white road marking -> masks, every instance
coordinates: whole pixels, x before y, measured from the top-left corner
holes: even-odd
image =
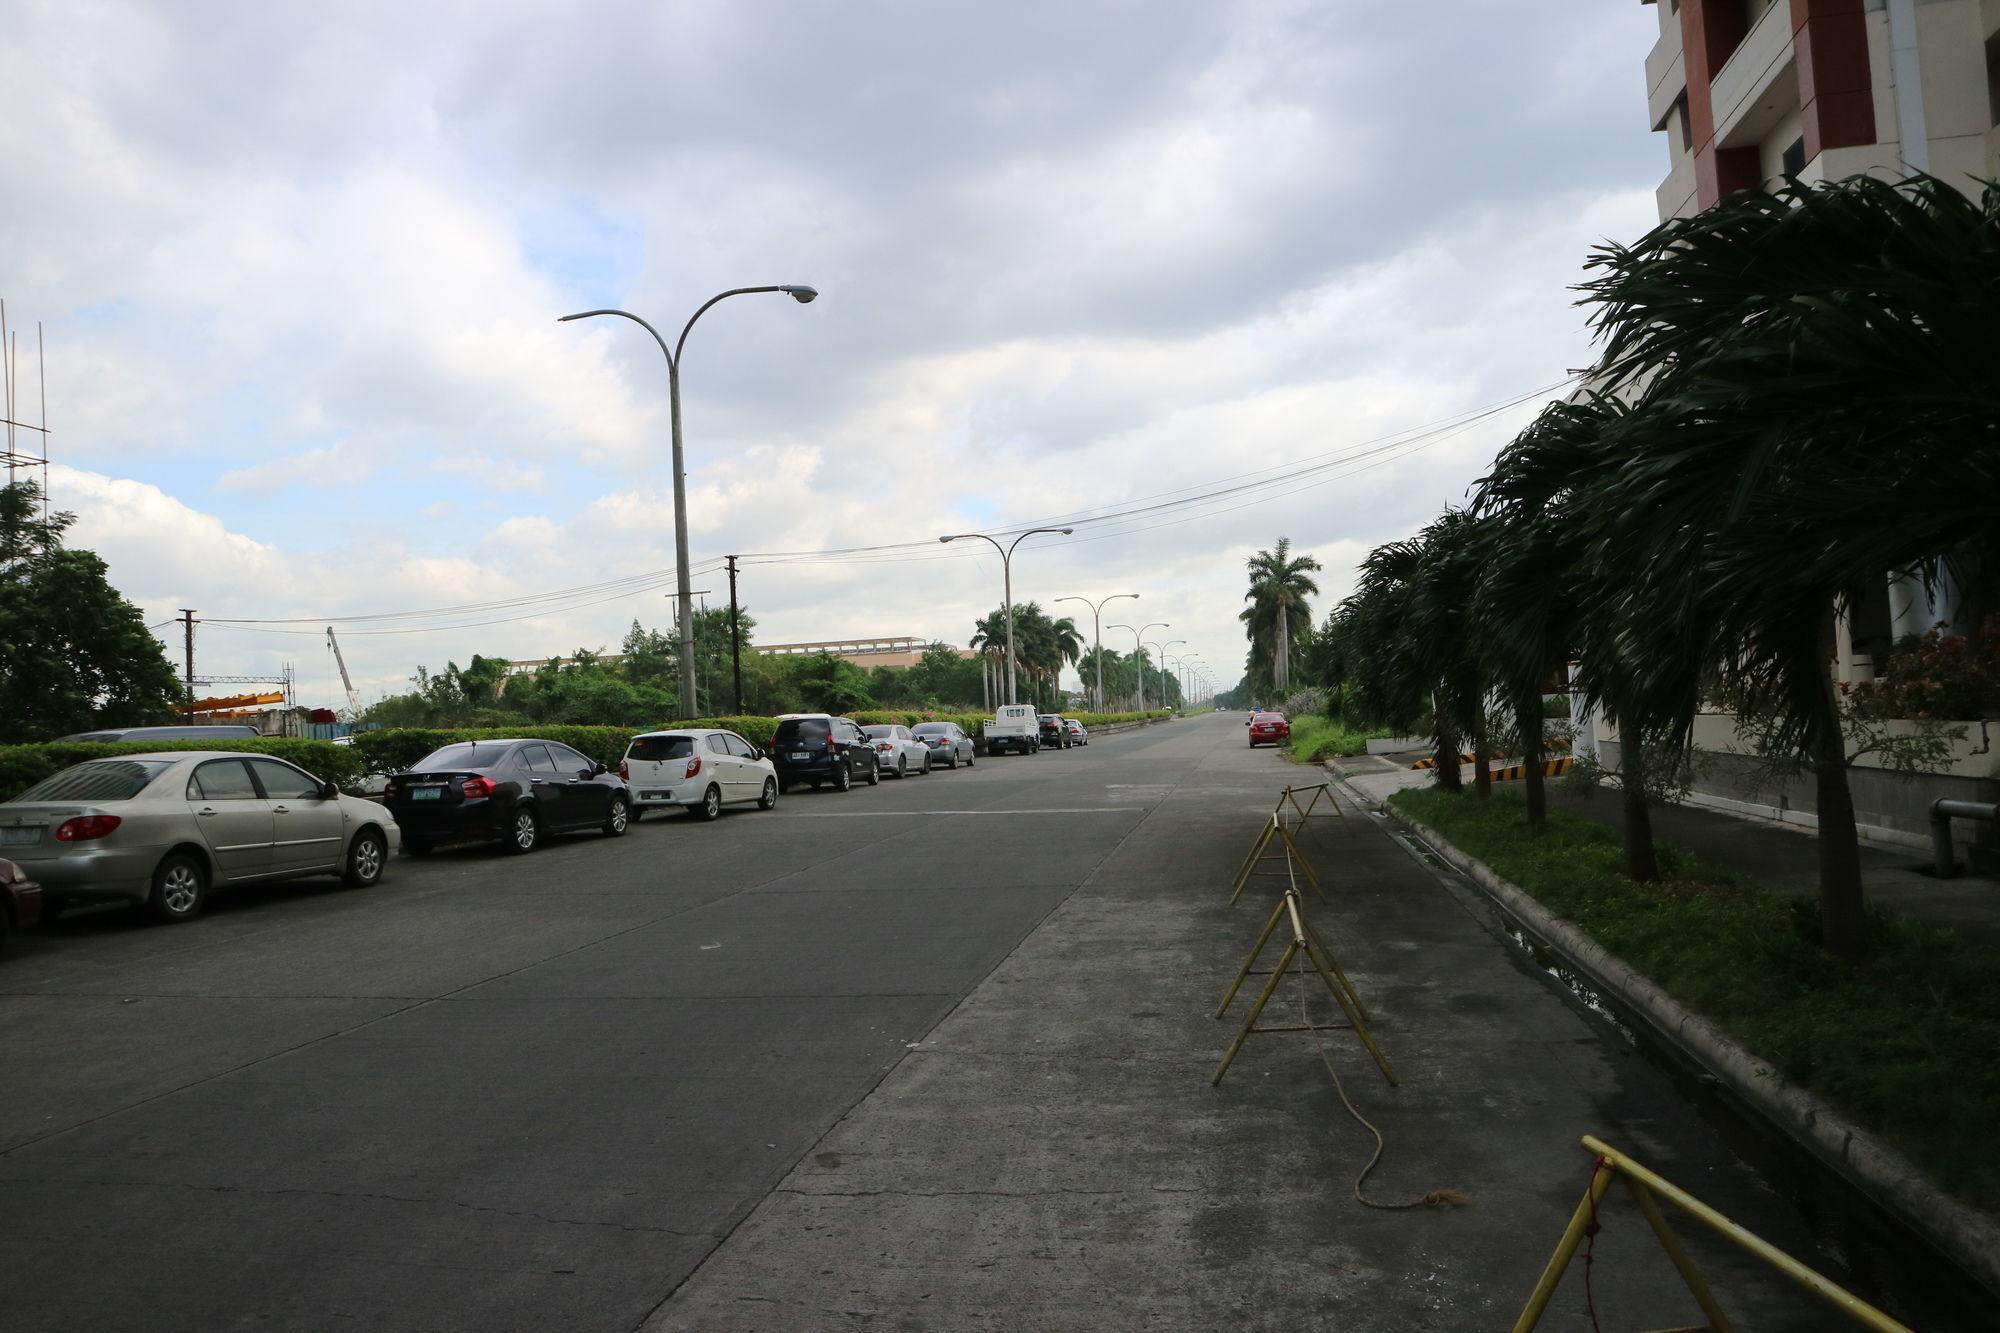
[[[847,818],[896,817],[922,815],[971,816],[1046,815],[1105,813],[1132,813],[1132,807],[1097,807],[1091,808],[1047,809],[964,809],[942,810],[812,812],[795,812],[795,817],[814,818]]]

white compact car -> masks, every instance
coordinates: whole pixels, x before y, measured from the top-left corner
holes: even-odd
[[[685,806],[697,819],[714,820],[725,804],[754,802],[762,811],[775,808],[780,790],[774,766],[762,751],[734,732],[720,729],[688,728],[642,734],[632,739],[618,772],[630,787],[635,820],[645,810]]]
[[[878,766],[884,774],[903,778],[911,773],[928,774],[933,766],[929,746],[913,735],[908,727],[897,725],[872,725],[863,728],[863,733],[877,753]]]

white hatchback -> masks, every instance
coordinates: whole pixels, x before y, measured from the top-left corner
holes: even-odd
[[[763,752],[736,733],[721,729],[686,728],[642,734],[633,738],[618,771],[631,790],[635,820],[644,810],[684,806],[698,819],[715,819],[725,804],[754,802],[760,809],[769,810],[776,806],[779,788],[774,766]]]

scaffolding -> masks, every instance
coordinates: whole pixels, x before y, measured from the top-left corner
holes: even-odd
[[[39,425],[21,421],[18,332],[9,325],[4,298],[0,300],[0,384],[4,384],[4,401],[0,401],[0,421],[4,421],[4,457],[7,469],[7,485],[17,484],[23,471],[33,474],[38,471],[44,519],[49,511],[48,467],[49,463],[45,368],[42,324],[37,321],[35,343]],[[37,437],[38,448],[31,452],[26,447],[29,433]]]

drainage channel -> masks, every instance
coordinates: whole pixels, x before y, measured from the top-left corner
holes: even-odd
[[[1965,1330],[1983,1333],[1997,1326],[1995,1296],[1795,1141],[1670,1042],[1661,1038],[1643,1017],[1627,1012],[1556,950],[1495,904],[1514,948],[1583,1007],[1613,1027],[1652,1067],[1661,1072],[1726,1147],[1781,1197],[1789,1201],[1837,1269],[1827,1275],[1916,1330],[1931,1333]]]

